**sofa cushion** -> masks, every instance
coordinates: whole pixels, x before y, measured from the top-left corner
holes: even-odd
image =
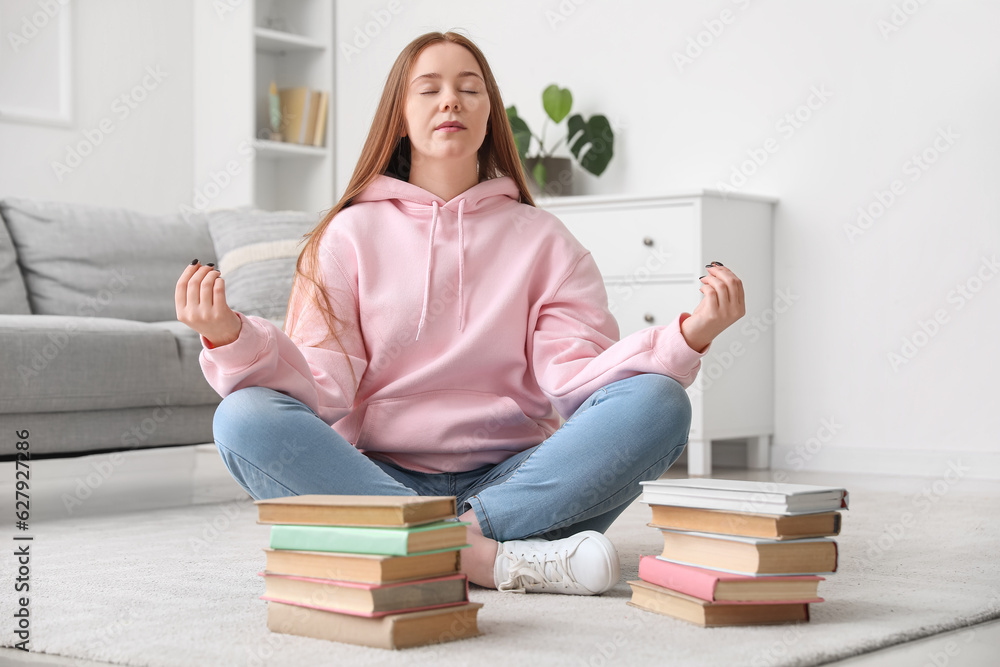
[[[77,317],[42,315],[9,315],[0,318],[0,371],[5,379],[0,388],[0,414],[103,410],[163,405],[198,405],[220,401],[219,397],[205,380],[193,351],[201,345],[196,333],[180,323],[156,324],[102,317]]]
[[[31,312],[23,279],[18,266],[16,252],[5,222],[0,216],[0,314],[26,314]]]
[[[187,219],[180,214],[150,215],[119,208],[8,198],[0,201],[0,211],[5,219],[18,254],[32,312],[45,315],[94,316],[151,322],[176,318],[174,291],[177,280],[187,264],[196,257],[203,262],[214,262],[216,256],[203,214],[192,215]]]
[[[270,319],[283,319],[286,313],[288,301],[294,279],[297,259],[305,243],[303,236],[319,223],[317,214],[295,211],[264,211],[245,207],[241,208],[211,210],[207,212],[208,227],[219,261],[219,267],[226,284],[226,301],[233,310]]]

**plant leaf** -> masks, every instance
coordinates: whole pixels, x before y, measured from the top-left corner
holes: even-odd
[[[549,117],[556,123],[562,121],[570,112],[572,105],[572,93],[567,89],[563,88],[559,88],[556,84],[552,84],[545,89],[542,96],[543,106]]]
[[[581,167],[593,174],[599,176],[607,167],[613,155],[613,132],[607,119],[604,115],[594,115],[586,123],[578,113],[568,121],[569,130],[568,141],[571,141],[570,150],[580,163]]]
[[[541,158],[539,158],[533,169],[533,176],[540,190],[544,190],[546,184],[547,174],[547,170]]]
[[[506,113],[514,138],[518,154],[522,162],[524,161],[528,150],[530,146],[531,134],[526,122],[517,115],[516,107],[513,105],[506,108]]]

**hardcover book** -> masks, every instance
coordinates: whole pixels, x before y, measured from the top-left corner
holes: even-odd
[[[307,494],[303,495],[256,500],[259,524],[287,524],[389,527],[412,526],[442,521],[456,516],[456,498],[452,496],[375,496]]]

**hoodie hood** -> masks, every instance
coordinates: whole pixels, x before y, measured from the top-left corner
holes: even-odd
[[[352,203],[371,201],[396,201],[404,208],[412,210],[415,218],[414,224],[420,224],[426,215],[429,219],[428,240],[422,304],[415,340],[419,340],[419,336],[426,320],[428,305],[430,301],[430,279],[434,258],[433,248],[435,233],[441,217],[442,209],[454,213],[457,219],[458,239],[457,251],[458,267],[458,306],[459,310],[458,329],[462,331],[464,322],[464,214],[485,210],[509,201],[519,202],[520,193],[514,180],[506,176],[482,181],[448,201],[414,184],[384,174],[378,176],[369,186],[355,197]]]

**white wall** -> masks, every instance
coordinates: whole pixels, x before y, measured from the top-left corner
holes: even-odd
[[[617,128],[616,157],[600,179],[578,170],[580,189],[588,193],[639,193],[729,185],[751,150],[768,158],[737,189],[777,196],[775,286],[794,295],[794,305],[776,319],[776,428],[773,464],[793,468],[944,474],[952,461],[973,469],[962,474],[1000,477],[1000,392],[997,388],[1000,277],[986,282],[971,300],[962,303],[955,286],[1000,271],[982,261],[1000,254],[998,87],[1000,5],[986,1],[924,4],[891,0],[826,3],[721,1],[716,3],[571,0],[535,2],[401,1],[386,27],[388,1],[374,0],[339,4],[338,29],[341,47],[364,46],[338,62],[337,114],[340,192],[354,167],[387,72],[400,49],[421,32],[461,27],[482,48],[499,80],[505,105],[515,104],[537,134],[542,126],[541,90],[551,82],[572,89],[575,111],[606,114]],[[846,228],[896,180],[900,193],[882,216],[849,238]],[[689,63],[678,67],[673,57],[700,37],[707,46]],[[948,319],[924,342],[919,324],[936,315]],[[920,344],[911,360],[902,356],[903,339],[917,335]],[[936,161],[922,171],[908,161],[927,150]],[[782,119],[797,112],[805,119],[795,127]],[[940,131],[957,136],[950,145],[943,139],[934,144]],[[358,35],[367,28],[373,35],[366,46]],[[905,361],[892,367],[890,352]]]
[[[166,213],[191,200],[193,177],[192,48],[192,5],[168,0],[88,0],[72,2],[72,40],[74,124],[69,128],[0,121],[0,196],[14,196],[105,205],[120,205],[151,213]],[[15,57],[7,33],[21,28],[20,23],[0,29],[4,57]],[[73,164],[70,153],[88,153],[66,174],[52,163]],[[50,22],[41,29],[53,29]]]
[[[703,3],[578,0],[497,2],[446,0],[358,0],[338,3],[339,56],[335,95],[339,192],[352,171],[390,65],[404,44],[426,30],[462,28],[482,47],[500,83],[505,104],[515,104],[537,132],[541,126],[540,90],[553,81],[574,91],[574,112],[607,114],[617,129],[616,158],[600,179],[577,170],[582,193],[643,193],[725,185],[751,152],[777,148],[739,189],[777,196],[775,285],[797,299],[775,322],[777,373],[775,463],[785,467],[944,474],[950,461],[975,468],[966,474],[1000,477],[1000,396],[993,375],[1000,365],[997,337],[1000,279],[986,281],[970,301],[961,301],[955,287],[994,272],[983,260],[1000,253],[998,177],[1000,90],[996,84],[1000,45],[992,33],[1000,21],[1000,6],[987,0],[944,3],[893,0],[802,3],[785,0]],[[165,0],[89,0],[75,3],[76,126],[69,129],[0,123],[0,194],[119,205],[162,213],[192,200],[192,4]],[[60,184],[50,165],[107,116],[117,129]],[[112,113],[113,100],[141,82],[146,66],[159,67],[169,75],[127,119]],[[895,180],[903,189],[885,213],[852,239],[845,232],[860,206],[871,207]],[[887,357],[938,313],[945,321],[908,362],[893,368]],[[914,181],[910,156],[933,150],[938,131],[949,129],[958,138]],[[691,64],[679,69],[672,57],[700,35],[707,45]],[[898,30],[884,36],[878,26],[904,7],[915,11]],[[711,41],[704,22],[716,20],[725,9],[730,22]],[[781,121],[798,110],[809,117],[793,133]],[[802,108],[816,88],[830,93],[815,109]]]

